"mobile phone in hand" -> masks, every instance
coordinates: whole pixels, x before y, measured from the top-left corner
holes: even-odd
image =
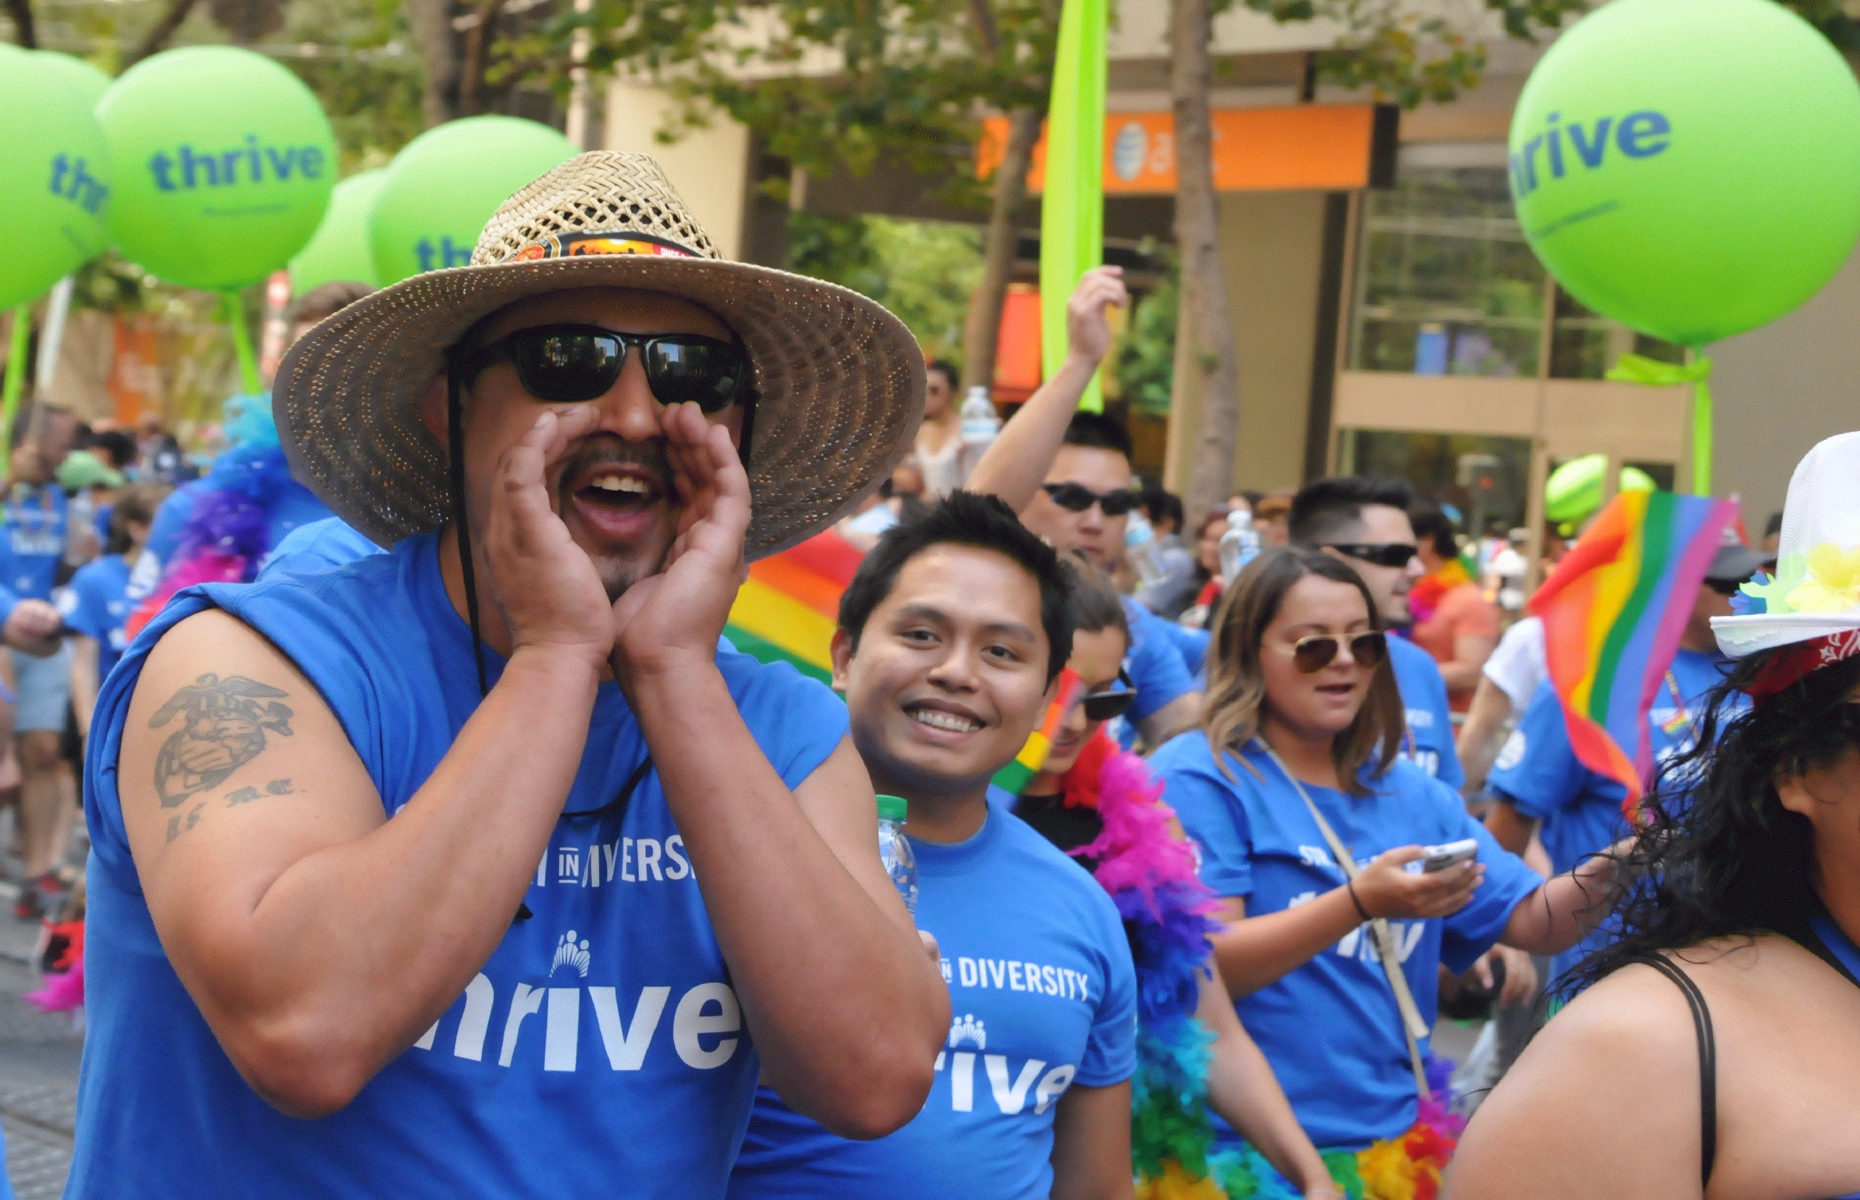
[[[1407,863],[1405,869],[1410,873],[1436,873],[1458,864],[1476,859],[1479,847],[1478,840],[1469,838],[1454,842],[1424,847],[1424,858]]]

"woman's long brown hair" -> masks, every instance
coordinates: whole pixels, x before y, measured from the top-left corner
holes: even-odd
[[[1226,591],[1215,616],[1207,666],[1208,680],[1200,720],[1221,771],[1233,778],[1222,751],[1239,751],[1259,734],[1268,700],[1260,659],[1264,633],[1280,611],[1286,593],[1302,578],[1313,575],[1353,586],[1361,593],[1373,628],[1380,628],[1377,606],[1362,579],[1343,560],[1315,549],[1291,547],[1267,551],[1249,565]],[[1377,776],[1386,771],[1399,753],[1407,716],[1387,657],[1373,673],[1365,702],[1350,725],[1332,740],[1332,757],[1340,783],[1351,796],[1369,794],[1359,779],[1360,769],[1375,756]]]

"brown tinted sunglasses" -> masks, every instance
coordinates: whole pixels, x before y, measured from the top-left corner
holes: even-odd
[[[1381,632],[1366,632],[1343,639],[1330,635],[1311,636],[1299,640],[1293,648],[1293,663],[1303,674],[1314,674],[1331,664],[1337,658],[1342,642],[1348,641],[1351,656],[1355,663],[1369,669],[1375,669],[1387,656],[1386,635]]]

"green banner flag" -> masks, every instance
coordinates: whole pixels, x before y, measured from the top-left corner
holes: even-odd
[[[1042,205],[1040,273],[1043,377],[1050,378],[1063,362],[1067,352],[1066,301],[1084,273],[1103,262],[1103,145],[1107,75],[1107,0],[1064,0],[1047,125],[1047,147]],[[1101,383],[1095,374],[1080,403],[1083,410],[1102,411]]]

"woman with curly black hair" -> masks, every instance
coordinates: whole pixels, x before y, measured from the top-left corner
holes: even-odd
[[[1860,433],[1823,442],[1801,464],[1791,485],[1777,578],[1754,584],[1741,615],[1713,620],[1722,648],[1739,663],[1707,708],[1697,750],[1670,763],[1646,805],[1647,819],[1626,861],[1637,873],[1616,914],[1622,936],[1585,962],[1568,986],[1588,989],[1554,1018],[1476,1114],[1447,1180],[1447,1200],[1772,1198],[1776,1200],[1860,1200],[1860,907],[1860,492]],[[1739,691],[1753,703],[1735,716],[1723,702]]]

